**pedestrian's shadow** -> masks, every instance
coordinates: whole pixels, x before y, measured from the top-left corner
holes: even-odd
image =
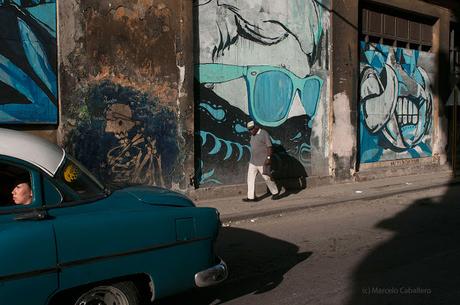
[[[229,278],[224,282],[217,286],[208,288],[198,289],[173,297],[171,297],[157,303],[162,305],[181,304],[220,304],[240,297],[249,294],[256,294],[265,292],[273,289],[279,285],[283,280],[284,274],[299,263],[307,259],[313,252],[305,252],[299,253],[298,246],[282,240],[276,239],[260,233],[238,228],[226,227],[221,230],[217,244],[217,252],[227,264],[229,268]]]
[[[273,145],[272,177],[280,191],[283,189],[286,190],[280,194],[280,199],[288,196],[292,194],[297,194],[302,190],[306,188],[306,181],[307,175],[306,171],[304,167],[297,159],[290,155],[282,145]]]
[[[452,304],[458,304],[460,299],[460,290],[458,286],[460,282],[460,204],[458,200],[460,193],[460,185],[452,185],[443,197],[420,199],[404,210],[393,217],[382,221],[376,225],[378,228],[395,232],[393,237],[370,251],[353,272],[353,290],[348,305],[371,304],[375,305],[384,304],[425,304],[429,305]]]

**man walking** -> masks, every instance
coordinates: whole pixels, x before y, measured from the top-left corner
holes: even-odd
[[[249,164],[247,178],[248,189],[247,198],[242,199],[245,202],[250,202],[257,201],[255,194],[255,182],[258,171],[260,173],[265,181],[270,192],[273,200],[279,199],[279,192],[275,183],[271,180],[270,176],[264,174],[263,170],[264,166],[268,166],[271,164],[272,144],[268,132],[262,129],[254,123],[254,121],[247,122],[247,128],[251,134],[250,144],[251,148],[251,158]]]

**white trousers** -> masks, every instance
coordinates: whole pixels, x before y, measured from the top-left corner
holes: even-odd
[[[258,171],[262,176],[265,181],[267,186],[272,194],[276,194],[278,193],[278,189],[275,183],[271,180],[269,176],[261,174],[263,173],[263,166],[255,166],[254,164],[250,163],[249,164],[247,178],[248,189],[247,198],[250,199],[254,199],[255,197],[255,182]]]

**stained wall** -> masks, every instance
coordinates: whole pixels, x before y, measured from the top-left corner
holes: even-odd
[[[183,54],[191,54],[191,37],[192,33],[191,6],[187,1],[169,1],[153,0],[115,1],[99,0],[79,1],[59,1],[61,112],[58,140],[64,147],[101,179],[114,188],[138,183],[162,186],[175,189],[186,189],[193,171],[193,113],[191,91],[191,59]]]
[[[1,23],[12,31],[9,36],[2,31],[0,49],[0,121],[7,122],[16,108],[18,129],[29,129],[59,143],[106,183],[115,187],[143,183],[182,190],[244,183],[250,154],[246,122],[254,119],[271,134],[275,152],[274,166],[277,178],[328,177],[335,179],[350,179],[362,168],[378,168],[383,161],[401,159],[444,158],[447,141],[447,121],[442,104],[449,91],[443,77],[447,64],[449,21],[448,11],[426,3],[397,0],[374,1],[406,11],[418,11],[437,20],[433,28],[433,47],[431,53],[360,43],[359,1],[299,0],[288,1],[250,0],[206,0],[184,1],[138,0],[36,1],[0,0]],[[19,74],[13,71],[23,71],[26,82],[13,81]]]

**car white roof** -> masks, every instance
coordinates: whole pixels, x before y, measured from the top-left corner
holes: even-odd
[[[16,158],[30,163],[40,168],[52,176],[56,173],[65,156],[65,151],[58,146],[44,139],[29,133],[8,129],[0,128],[0,155]]]

